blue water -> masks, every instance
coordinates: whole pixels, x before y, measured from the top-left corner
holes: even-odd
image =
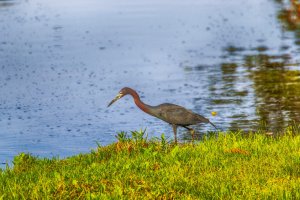
[[[21,152],[27,152],[43,157],[59,156],[64,157],[89,151],[97,146],[96,141],[104,146],[116,140],[116,132],[136,130],[146,128],[150,137],[159,136],[164,133],[172,140],[173,134],[171,127],[166,123],[145,114],[136,107],[130,97],[126,97],[109,108],[105,107],[123,86],[128,86],[137,90],[143,101],[151,105],[155,105],[165,102],[175,103],[186,107],[207,117],[218,126],[224,129],[255,129],[261,120],[257,105],[264,105],[265,101],[258,98],[257,83],[253,80],[252,71],[245,67],[244,56],[260,54],[261,47],[265,47],[264,52],[267,56],[288,54],[290,58],[283,63],[290,69],[299,70],[299,47],[295,43],[296,37],[294,33],[283,29],[283,25],[276,17],[281,6],[270,0],[240,1],[236,0],[224,1],[169,0],[161,1],[130,0],[122,1],[113,0],[61,1],[15,0],[17,1],[0,1],[0,163],[10,163],[15,155]],[[213,130],[209,125],[197,126],[198,131]],[[287,113],[285,118],[280,119],[286,126],[291,119]],[[189,134],[180,128],[179,134],[182,139]],[[210,111],[215,111],[219,114],[213,118]],[[237,65],[227,67],[224,63],[234,63]],[[269,117],[271,122],[277,123],[276,118]],[[300,110],[297,106],[297,117]]]

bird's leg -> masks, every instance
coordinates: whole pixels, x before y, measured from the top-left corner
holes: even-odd
[[[174,124],[172,124],[173,132],[174,132],[174,136],[175,144],[177,144],[177,126]]]
[[[192,141],[193,144],[194,140],[195,130],[193,129],[191,129]]]
[[[185,128],[189,131],[190,131],[190,132],[192,136],[192,142],[194,142],[194,138],[195,134],[196,131],[193,129],[186,126],[181,126]]]

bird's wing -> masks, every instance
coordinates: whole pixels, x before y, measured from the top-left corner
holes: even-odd
[[[205,123],[209,122],[209,120],[198,114],[184,108],[184,107],[173,104],[165,103],[166,104],[162,104],[156,107],[157,111],[156,116],[161,119],[167,122],[172,124],[183,125],[189,125],[196,124],[201,122],[205,122]]]

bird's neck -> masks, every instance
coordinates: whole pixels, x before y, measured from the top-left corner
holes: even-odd
[[[146,104],[141,101],[139,96],[134,90],[130,90],[129,94],[133,97],[135,104],[142,110],[147,113],[151,114],[151,106],[150,106]]]

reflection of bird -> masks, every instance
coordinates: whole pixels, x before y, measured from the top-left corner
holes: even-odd
[[[177,126],[180,126],[185,128],[192,132],[192,136],[194,136],[194,130],[187,126],[192,125],[200,123],[209,123],[216,128],[216,126],[207,119],[202,116],[175,104],[165,103],[161,104],[157,106],[151,106],[146,104],[141,101],[139,96],[136,91],[130,88],[126,87],[122,88],[124,89],[121,89],[117,96],[109,103],[108,107],[111,105],[116,101],[126,95],[129,94],[133,97],[135,103],[139,108],[145,112],[166,122],[172,125],[174,133],[175,144],[176,142],[177,144],[177,139],[176,135],[177,131]]]

